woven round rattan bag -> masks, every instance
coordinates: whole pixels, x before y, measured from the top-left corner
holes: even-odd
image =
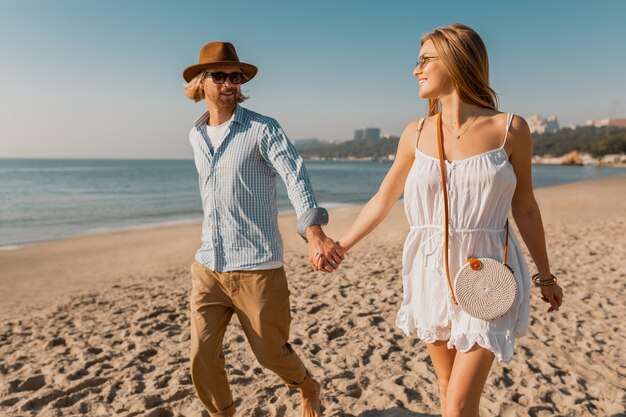
[[[473,317],[484,320],[492,320],[502,316],[511,308],[518,293],[518,287],[512,270],[504,264],[494,259],[486,258],[472,258],[457,274],[455,278],[454,291],[459,306],[468,314]]]

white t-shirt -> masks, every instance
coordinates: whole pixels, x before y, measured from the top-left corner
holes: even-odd
[[[234,116],[234,112],[232,117],[228,120],[222,124],[218,126],[212,126],[206,125],[206,133],[210,140],[214,150],[217,150],[225,138],[225,134],[230,125]]]
[[[249,268],[244,269],[247,270],[252,271],[257,270],[266,270],[275,269],[279,268],[283,266],[283,263],[280,261],[270,261],[268,262],[262,263]]]

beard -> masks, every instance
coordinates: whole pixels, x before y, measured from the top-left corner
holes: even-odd
[[[240,97],[240,93],[239,89],[233,88],[229,89],[223,89],[211,91],[211,94],[206,96],[213,104],[219,108],[228,108],[232,107],[238,103]],[[229,95],[225,95],[225,94],[233,93]]]

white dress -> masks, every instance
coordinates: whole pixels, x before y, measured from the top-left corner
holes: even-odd
[[[510,229],[507,260],[508,265],[512,268],[520,290],[511,309],[503,316],[491,321],[479,320],[468,315],[452,302],[443,262],[444,209],[439,159],[427,155],[416,149],[414,163],[407,178],[404,193],[404,205],[410,228],[403,251],[403,300],[395,324],[408,335],[415,333],[428,344],[438,340],[448,340],[448,347],[466,352],[476,343],[493,352],[498,361],[507,362],[513,357],[515,338],[525,335],[529,321],[530,278],[520,245],[514,233]],[[511,113],[507,118],[502,147],[457,161],[445,162],[449,197],[449,262],[451,280],[469,257],[489,257],[502,261],[505,236],[504,226],[509,213],[516,184],[516,176],[505,151],[504,146],[512,117]],[[421,119],[418,129],[418,140],[423,121]]]

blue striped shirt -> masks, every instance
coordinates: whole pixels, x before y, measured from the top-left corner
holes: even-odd
[[[286,185],[289,198],[296,211],[300,231],[312,224],[321,224],[314,219],[317,211],[325,211],[318,207],[303,161],[275,119],[254,112],[237,105],[230,125],[220,146],[214,150],[206,135],[206,126],[209,116],[208,111],[196,120],[189,137],[194,153],[195,164],[199,175],[199,185],[204,214],[202,229],[202,243],[196,254],[196,259],[209,269],[220,272],[248,269],[267,262],[283,260],[283,247],[277,224],[276,184],[278,175]]]

